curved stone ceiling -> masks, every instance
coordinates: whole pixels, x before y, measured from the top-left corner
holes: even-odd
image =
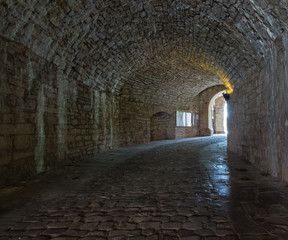
[[[149,64],[136,71],[134,71],[125,79],[123,79],[124,87],[120,88],[121,96],[127,97],[130,101],[140,101],[163,105],[176,106],[180,106],[183,108],[189,108],[190,103],[197,94],[208,87],[216,85],[223,84],[219,78],[214,74],[209,72],[189,59],[185,59],[179,51],[169,49],[161,54],[158,54],[157,59],[149,61]]]
[[[76,0],[62,1],[36,0],[25,1],[9,0],[0,1],[1,23],[0,28],[1,36],[21,43],[30,48],[38,55],[57,65],[59,70],[70,79],[79,80],[96,88],[124,96],[136,101],[144,101],[156,104],[168,104],[180,107],[185,107],[189,101],[205,88],[219,84],[221,79],[228,88],[234,84],[238,84],[259,66],[261,59],[269,49],[272,43],[283,31],[287,31],[288,4],[286,0],[178,0],[172,1],[148,0],[118,0]]]

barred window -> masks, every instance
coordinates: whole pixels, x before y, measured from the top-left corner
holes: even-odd
[[[188,112],[183,112],[177,111],[176,116],[176,126],[187,126],[191,127],[192,125],[192,118],[191,116],[192,114]]]

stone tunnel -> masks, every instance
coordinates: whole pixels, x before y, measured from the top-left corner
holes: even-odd
[[[288,183],[288,0],[148,0],[78,0],[54,0],[1,0],[0,5],[1,20],[0,27],[0,79],[0,187],[6,187],[75,163],[80,163],[94,156],[125,147],[151,143],[155,140],[183,141],[193,137],[213,136],[211,117],[211,100],[223,92],[230,95],[227,105],[229,115],[227,121],[227,151],[239,158],[249,162],[258,169],[270,175],[280,183]],[[223,110],[224,102],[222,97],[215,102],[215,109]],[[189,124],[177,124],[182,115]],[[214,133],[224,133],[221,126]]]

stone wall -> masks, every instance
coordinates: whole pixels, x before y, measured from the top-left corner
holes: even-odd
[[[175,135],[176,139],[187,138],[199,136],[199,128],[197,127],[176,127],[175,131]]]
[[[241,155],[266,172],[285,181],[288,181],[288,85],[288,35],[286,33],[274,40],[270,49],[267,50],[263,59],[259,71],[252,74],[248,81],[236,85],[235,91],[232,95],[228,105],[229,109],[228,126],[228,149]]]
[[[175,128],[176,124],[175,119],[175,114],[171,115],[165,112],[158,112],[151,117],[151,121],[150,125],[151,129],[151,141],[158,140],[162,140],[175,139]]]
[[[224,132],[224,115],[225,99],[221,96],[215,100],[214,110],[215,112],[214,117],[214,133],[219,134],[225,133]]]
[[[190,110],[186,109],[177,109],[173,107],[164,106],[138,102],[132,102],[125,98],[121,98],[120,111],[120,124],[121,128],[120,135],[120,145],[123,146],[134,144],[139,144],[148,142],[151,140],[170,139],[174,139],[192,137],[198,136],[200,128],[195,126],[196,127],[176,127],[176,116],[175,114],[177,110],[182,111],[183,110],[190,112]],[[158,120],[160,120],[155,126],[151,125],[153,117],[157,116]],[[159,131],[155,139],[152,137],[154,131]],[[160,125],[165,127],[165,133],[161,129]],[[162,137],[166,134],[166,138]],[[170,115],[169,119],[166,116]]]
[[[120,124],[121,128],[120,133],[120,145],[123,146],[135,144],[148,143],[151,139],[151,120],[152,116],[160,112],[164,112],[172,116],[172,122],[170,118],[169,122],[174,124],[175,128],[175,108],[168,107],[159,105],[154,105],[145,103],[137,102],[132,102],[125,98],[121,98],[120,109]],[[169,136],[172,137],[173,133],[170,133]]]
[[[39,56],[22,44],[1,37],[1,61],[5,64],[1,64],[0,99],[1,108],[0,119],[0,164],[1,186],[17,181],[65,164],[70,161],[78,161],[93,155],[98,152],[116,147],[149,142],[151,138],[151,118],[155,113],[166,112],[171,116],[169,121],[167,135],[168,139],[183,137],[197,136],[197,130],[175,128],[176,124],[175,113],[178,108],[130,101],[92,88],[81,81],[73,74],[68,77],[68,73],[55,64],[50,62]]]
[[[92,89],[83,83],[67,78],[64,73],[53,64],[38,56],[21,44],[1,38],[0,43],[0,57],[1,61],[0,76],[0,174],[0,185],[7,184],[62,165],[68,161],[80,160],[102,150],[108,149],[118,145],[119,113],[119,104],[116,98]]]
[[[235,88],[230,103],[229,149],[244,156],[263,169],[287,181],[287,105],[287,0],[231,1],[134,1],[28,1],[2,0],[0,4],[1,63],[0,132],[1,153],[0,174],[5,179],[16,180],[61,165],[68,159],[80,159],[114,146],[136,144],[150,141],[150,119],[153,114],[163,111],[171,114],[179,109],[200,114],[200,135],[210,135],[207,121],[209,97],[213,92],[212,87],[224,83],[231,92],[233,83]]]
[[[199,135],[202,136],[209,136],[214,133],[209,129],[209,123],[208,116],[209,118],[208,110],[211,99],[218,93],[226,89],[224,85],[217,85],[206,89],[205,90],[200,92],[191,103],[189,110],[190,111],[199,114],[200,118],[200,124]]]

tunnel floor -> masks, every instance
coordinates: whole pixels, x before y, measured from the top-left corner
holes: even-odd
[[[0,239],[114,239],[134,239],[138,240],[149,239],[178,240],[215,239],[288,239],[288,185],[278,181],[267,174],[256,169],[250,164],[227,152],[226,136],[209,137],[178,140],[159,141],[146,144],[123,148],[100,154],[83,162],[77,163],[37,176],[30,180],[0,189]]]

